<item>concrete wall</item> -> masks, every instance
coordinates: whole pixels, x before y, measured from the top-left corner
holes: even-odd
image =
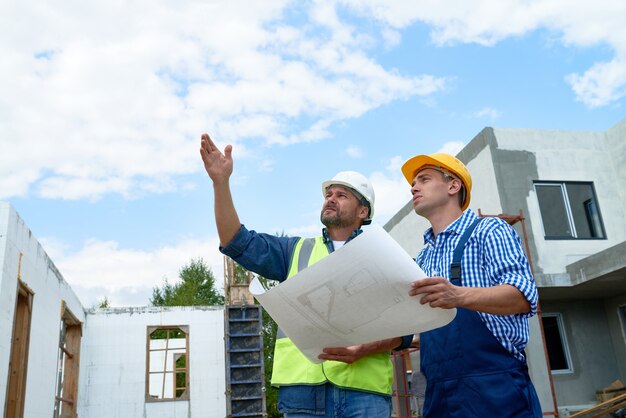
[[[623,378],[626,376],[626,324],[622,323],[619,317],[619,307],[626,307],[626,295],[621,295],[605,301],[605,310],[608,323],[612,346],[617,360],[617,369],[618,375],[622,377],[622,382],[626,384],[626,379]],[[622,280],[626,280],[626,277],[622,277]]]
[[[34,293],[30,335],[30,349],[28,362],[24,417],[32,418],[49,418],[53,416],[59,335],[61,320],[61,305],[63,300],[71,311],[82,323],[85,319],[82,305],[74,293],[24,222],[9,204],[0,201],[0,398],[0,405],[4,408],[7,389],[10,351],[19,269],[21,279]]]
[[[626,188],[622,186],[626,183],[626,117],[607,131],[607,146],[610,150],[610,158],[611,164],[614,170],[615,176],[613,183],[619,186],[614,188],[614,189],[620,197],[623,204],[626,203]]]
[[[499,179],[506,191],[521,180],[527,184],[526,190],[520,187],[513,193],[500,193],[504,207],[518,206],[524,210],[536,281],[539,287],[558,286],[571,286],[578,279],[567,272],[566,265],[620,244],[626,240],[626,213],[623,187],[615,187],[625,176],[626,124],[624,120],[606,133],[528,130],[524,129],[495,129],[494,133],[499,149],[494,155],[494,165],[501,167]],[[626,365],[626,353],[621,324],[617,315],[618,300],[623,304],[626,295],[616,296],[609,309],[605,300],[575,301],[560,304],[544,300],[540,301],[543,312],[557,311],[563,315],[574,368],[574,373],[553,375],[558,404],[576,410],[595,402],[595,391],[624,376]],[[576,240],[545,240],[537,197],[532,185],[532,180],[577,181],[593,181],[605,229],[608,239]],[[508,164],[512,152],[517,153],[519,164]]]
[[[555,402],[552,393],[552,388],[550,384],[551,372],[547,365],[544,348],[544,344],[541,333],[541,327],[538,314],[529,319],[530,336],[529,341],[525,350],[527,358],[529,373],[540,401],[543,412],[554,412],[555,408],[554,403]]]
[[[136,417],[165,418],[222,417],[226,415],[224,340],[224,307],[127,308],[98,310],[87,313],[74,293],[24,222],[9,204],[0,201],[0,406],[4,409],[6,400],[13,325],[18,285],[18,270],[21,281],[34,293],[28,358],[24,418],[49,418],[53,416],[57,371],[57,362],[62,301],[82,324],[78,401],[78,416],[85,418],[119,418]],[[179,401],[145,402],[146,337],[148,325],[185,325],[189,327],[189,400]]]
[[[606,310],[604,301],[598,300],[587,300],[585,301],[545,302],[542,306],[544,313],[558,313],[562,315],[564,329],[573,366],[573,372],[553,375],[558,404],[564,406],[586,404],[596,402],[595,391],[604,387],[619,378],[619,371],[616,367],[617,360],[611,338],[610,327],[606,320]]]
[[[430,226],[425,219],[415,214],[411,200],[385,224],[384,228],[414,259],[423,245],[423,232]]]
[[[535,275],[540,286],[561,285],[571,285],[570,277],[566,272],[565,266],[578,260],[618,244],[626,240],[626,219],[625,202],[616,191],[617,178],[624,175],[624,167],[617,167],[612,163],[615,155],[624,150],[626,128],[621,130],[615,129],[611,135],[615,138],[621,134],[621,146],[619,140],[608,141],[606,133],[537,130],[525,129],[494,129],[494,133],[500,153],[495,153],[494,165],[501,167],[499,178],[503,184],[503,189],[513,191],[508,193],[500,193],[504,207],[520,206],[526,214],[528,231],[533,237],[531,244]],[[593,182],[608,239],[576,240],[545,240],[542,222],[536,194],[532,186],[532,180],[577,181]],[[530,154],[526,164],[507,164],[507,154],[517,150],[519,155]],[[527,189],[508,187],[510,183],[518,182],[522,178]],[[520,202],[520,196],[525,196],[525,202]]]
[[[123,308],[96,310],[88,313],[83,336],[83,354],[81,364],[78,415],[82,417],[103,418],[148,417],[152,418],[199,417],[221,417],[226,415],[225,385],[224,332],[224,312],[222,307],[182,307],[152,308]],[[156,326],[176,325],[189,327],[189,400],[151,402],[145,403],[146,355],[147,328],[151,325]]]

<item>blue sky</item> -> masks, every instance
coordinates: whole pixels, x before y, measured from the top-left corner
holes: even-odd
[[[359,170],[372,180],[377,196],[375,223],[383,224],[409,200],[409,192],[398,167],[412,155],[442,151],[456,153],[485,127],[604,131],[626,116],[626,3],[622,0],[578,1],[404,1],[376,0],[316,1],[224,1],[42,2],[30,0],[0,4],[0,199],[13,204],[87,308],[106,296],[114,306],[147,305],[153,287],[177,279],[178,269],[192,258],[204,257],[222,283],[222,265],[212,213],[212,189],[198,154],[200,134],[208,131],[220,147],[233,143],[235,163],[232,187],[240,218],[248,227],[265,232],[312,236],[320,230],[321,182],[342,170]]]

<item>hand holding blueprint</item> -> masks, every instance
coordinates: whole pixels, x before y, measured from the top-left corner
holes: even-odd
[[[364,232],[342,247],[323,259],[266,292],[256,278],[250,285],[250,290],[282,330],[313,363],[323,362],[317,358],[325,347],[344,347],[422,332],[443,326],[453,320],[457,309],[441,309],[419,304],[420,297],[410,297],[408,293],[410,282],[426,276],[416,263],[392,237],[378,225],[370,225]]]

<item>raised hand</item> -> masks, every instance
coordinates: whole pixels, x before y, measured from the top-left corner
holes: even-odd
[[[211,139],[208,134],[204,133],[201,137],[201,144],[200,153],[207,173],[214,183],[222,183],[227,182],[233,170],[232,149],[231,145],[226,146],[223,153],[219,150]]]

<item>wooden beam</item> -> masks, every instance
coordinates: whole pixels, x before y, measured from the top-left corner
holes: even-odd
[[[593,407],[576,413],[568,416],[571,418],[577,418],[584,417],[592,413],[599,412],[602,412],[591,417],[601,417],[605,415],[622,407],[626,406],[626,393],[623,394],[596,405]]]

